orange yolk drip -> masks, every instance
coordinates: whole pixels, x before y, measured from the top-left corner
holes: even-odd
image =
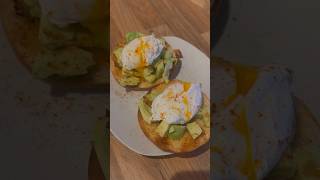
[[[246,95],[251,87],[252,87],[256,80],[258,75],[258,72],[256,68],[252,67],[248,67],[241,65],[234,65],[233,68],[235,70],[237,86],[236,92],[224,101],[224,103],[225,107],[226,107],[236,99],[238,95]]]
[[[239,134],[244,138],[246,146],[246,149],[245,160],[239,165],[240,171],[242,174],[248,177],[248,180],[255,180],[256,178],[256,164],[258,164],[258,161],[255,161],[253,157],[253,148],[250,130],[247,122],[245,109],[246,108],[242,107],[240,113],[234,123],[234,127]]]
[[[186,120],[190,120],[191,118],[191,113],[189,109],[189,101],[187,96],[184,96],[183,98],[183,102],[186,108],[185,114]],[[191,84],[189,83],[183,83],[184,92],[187,92],[191,86]]]
[[[247,176],[249,180],[255,180],[257,176],[256,175],[256,166],[260,163],[254,160],[253,153],[253,146],[252,142],[251,133],[247,120],[245,107],[241,104],[241,110],[236,119],[234,123],[234,127],[237,132],[243,137],[246,145],[246,150],[245,159],[239,166],[240,171],[243,175]],[[226,99],[224,103],[225,107],[226,107],[236,99],[240,95],[245,96],[256,81],[258,74],[258,70],[255,68],[236,64],[232,66],[235,72],[236,78],[237,88],[235,93],[231,95],[228,99]]]
[[[179,93],[181,94],[176,94],[176,95],[171,91],[170,90],[166,96],[166,98],[170,99],[174,98],[175,99],[184,92],[187,92],[191,86],[191,83],[183,83],[183,92]],[[184,114],[187,120],[190,120],[191,119],[191,115],[192,115],[189,109],[189,101],[187,96],[185,95],[184,94],[182,101],[186,108],[185,114]],[[175,107],[171,107],[175,110],[179,112],[182,110]],[[163,113],[163,111],[160,115],[163,120],[164,115]]]
[[[149,44],[145,42],[141,39],[140,42],[139,46],[136,48],[135,52],[140,58],[139,64],[138,67],[143,67],[147,66],[147,63],[145,55],[145,49],[150,48],[150,45]]]

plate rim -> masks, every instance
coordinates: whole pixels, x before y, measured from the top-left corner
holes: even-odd
[[[121,139],[112,129],[111,124],[110,126],[110,131],[115,138],[124,146],[130,150],[140,155],[152,157],[162,157],[169,156],[176,153],[171,152],[167,152],[157,147],[159,149],[163,152],[163,154],[159,154],[145,153],[138,152],[138,151],[130,146]],[[206,60],[204,61],[208,61],[210,65],[210,58],[202,51],[191,43],[179,37],[175,36],[164,36],[161,38],[167,39],[165,40],[170,39],[175,40],[175,39],[191,46],[199,51],[203,57],[206,57]],[[111,74],[110,78],[114,78]],[[111,118],[110,121],[111,123]],[[110,140],[110,137],[109,138]]]

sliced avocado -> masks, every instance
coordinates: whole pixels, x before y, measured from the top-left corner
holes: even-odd
[[[87,74],[89,68],[95,65],[95,61],[94,61],[91,53],[82,49],[74,47],[70,47],[57,50],[42,50],[37,56],[34,61],[32,65],[32,71],[35,76],[42,79],[48,78],[49,76],[56,75],[62,76],[64,77],[82,75]]]
[[[135,39],[143,36],[143,34],[138,32],[129,32],[125,35],[126,43],[128,43]]]
[[[210,118],[206,116],[203,116],[202,121],[204,122],[205,126],[205,127],[210,128]]]
[[[123,50],[123,48],[117,48],[117,49],[113,51],[115,52],[113,52],[116,58],[119,60],[121,59],[121,55]]]
[[[188,123],[187,125],[187,129],[190,134],[191,135],[193,139],[195,139],[199,136],[201,135],[202,131],[201,127],[195,122],[191,122],[193,123]]]
[[[115,56],[115,57],[117,65],[120,65],[118,66],[122,67],[121,56],[123,49],[124,48],[120,48],[116,49],[113,53]]]
[[[195,117],[202,120],[204,123],[205,127],[208,127],[209,129],[210,125],[210,117],[208,116],[209,114],[209,110],[208,108],[203,106],[200,110],[199,113],[197,113]]]
[[[152,102],[154,99],[154,98],[158,96],[162,91],[154,89],[152,91],[145,96],[146,97],[148,101]]]
[[[128,70],[123,68],[122,71],[122,75],[125,76],[131,77],[129,76],[141,77],[141,73],[140,73],[137,71],[133,69],[134,70]]]
[[[71,45],[71,42],[74,38],[74,32],[67,30],[64,28],[60,28],[57,26],[51,23],[45,15],[42,15],[40,20],[39,37],[41,44],[49,48],[56,48],[68,45]]]
[[[40,20],[39,37],[40,43],[47,48],[55,49],[58,48],[69,46],[86,47],[93,48],[91,47],[100,48],[106,48],[104,44],[100,42],[102,41],[100,40],[96,40],[95,34],[94,34],[84,27],[79,23],[69,24],[68,26],[64,27],[60,27],[54,24],[49,21],[47,16],[46,15],[42,15]]]
[[[167,49],[169,50],[165,51],[164,58],[166,60],[171,60],[173,55],[173,53],[172,49]]]
[[[142,116],[144,120],[145,121],[149,124],[151,124],[151,109],[148,105],[144,103],[143,99],[141,99],[138,104],[139,109]]]
[[[156,67],[156,76],[158,80],[162,75],[164,71],[165,67],[163,60],[161,60],[155,65]]]
[[[140,83],[140,79],[138,77],[130,76],[125,76],[121,78],[119,82],[121,84],[119,85],[126,86],[135,86],[139,84]]]
[[[146,81],[148,81],[150,83],[154,82],[156,79],[157,78],[156,75],[152,74],[149,75],[145,77]]]
[[[164,70],[162,77],[165,80],[166,84],[169,80],[170,74],[170,70],[171,70],[173,66],[172,55],[172,50],[167,50],[164,56],[165,65]]]
[[[164,137],[166,134],[168,130],[170,125],[166,122],[165,121],[161,121],[161,122],[157,128],[156,127],[156,132],[161,136],[159,137]]]
[[[154,73],[155,70],[154,69],[152,66],[147,66],[149,67],[144,68],[143,73],[144,77],[146,77]]]
[[[176,140],[178,140],[184,135],[186,127],[182,125],[171,125],[169,129],[168,137],[171,139]]]

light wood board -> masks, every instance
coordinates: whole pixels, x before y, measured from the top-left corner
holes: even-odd
[[[110,0],[110,40],[111,53],[116,45],[126,32],[135,31],[146,33],[154,33],[159,36],[177,36],[189,42],[209,56],[210,46],[210,0],[159,0],[155,1],[141,0]],[[191,154],[178,157],[177,156],[152,158],[137,154],[127,148],[111,135],[110,140],[110,180],[117,180],[180,180],[178,179],[190,180],[199,179],[204,180],[209,179],[210,169],[210,154],[209,150],[204,148]]]

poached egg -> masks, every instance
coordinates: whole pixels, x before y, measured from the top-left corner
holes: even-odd
[[[143,36],[139,38],[137,38],[128,43],[123,49],[121,56],[121,60],[122,64],[125,69],[129,70],[146,67],[146,66],[151,65],[154,61],[156,59],[159,57],[165,45],[164,42],[157,38],[156,39],[154,35],[150,35],[146,36]]]
[[[291,77],[289,72],[285,68],[274,65],[266,66],[259,68],[255,68],[239,65],[234,65],[230,63],[216,63],[213,67],[213,90],[214,94],[213,99],[216,109],[213,115],[213,136],[212,141],[213,161],[213,167],[215,167],[212,172],[213,179],[263,179],[277,163],[293,138],[294,132],[295,119],[291,85]]]
[[[179,81],[169,84],[164,91],[153,100],[151,107],[152,117],[152,121],[161,121],[161,120],[165,121],[169,124],[184,124],[191,120],[201,107],[202,103],[202,96],[201,87],[199,83],[189,83]]]

